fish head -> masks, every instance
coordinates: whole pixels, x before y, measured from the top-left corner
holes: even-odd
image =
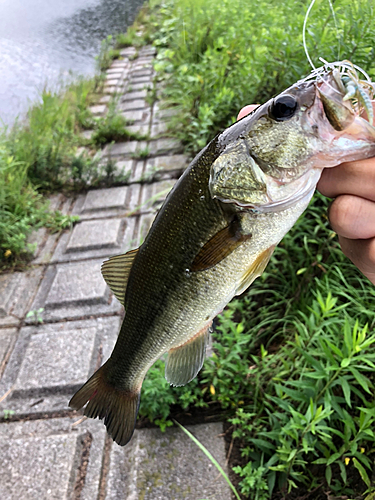
[[[235,204],[242,209],[256,209],[260,211],[277,211],[286,208],[302,198],[312,196],[323,168],[337,165],[343,162],[363,159],[375,155],[375,127],[361,116],[361,109],[356,100],[346,99],[346,89],[341,79],[341,73],[334,67],[327,69],[323,67],[313,79],[309,78],[298,82],[261,106],[228,129],[218,139],[223,151],[212,164],[209,184],[211,195],[223,202]]]

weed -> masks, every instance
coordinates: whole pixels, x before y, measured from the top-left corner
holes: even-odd
[[[3,416],[5,420],[9,419],[10,418],[14,415],[15,411],[11,410],[4,409],[3,412]]]
[[[131,173],[130,171],[125,173],[117,172],[116,162],[110,157],[109,157],[102,167],[102,173],[99,178],[97,185],[109,187],[118,184],[125,184],[129,181]]]
[[[98,119],[96,122],[94,131],[91,138],[91,143],[96,146],[101,146],[114,141],[114,142],[130,140],[140,140],[144,138],[142,135],[135,132],[132,132],[126,128],[129,124],[125,117],[116,111],[116,104],[110,104],[107,115],[103,118]]]
[[[116,48],[120,49],[126,47],[132,46],[136,46],[141,42],[140,38],[136,34],[137,30],[135,26],[133,25],[128,28],[126,33],[125,34],[123,33],[116,35]]]
[[[141,149],[132,155],[133,158],[138,159],[145,159],[149,157],[150,155],[150,151],[149,147],[144,147],[146,148]]]
[[[120,59],[121,55],[119,48],[113,46],[115,42],[112,35],[108,35],[107,38],[102,41],[99,53],[96,57],[96,63],[98,72],[103,74],[111,65],[114,59]]]
[[[214,465],[225,480],[235,495],[236,499],[240,500],[240,497],[238,493],[225,472],[218,462],[201,442],[196,438],[184,427],[179,423],[175,421],[176,425],[186,434],[187,434],[190,439],[199,447],[211,462]]]
[[[41,324],[43,323],[43,319],[42,314],[44,312],[44,308],[40,308],[36,310],[31,310],[27,313],[26,318],[33,318],[34,323],[37,324]]]
[[[157,87],[154,81],[152,88],[149,88],[147,92],[146,98],[146,102],[148,103],[151,108],[157,100]]]
[[[34,188],[28,177],[28,164],[26,160],[16,159],[16,155],[25,154],[15,150],[15,138],[9,139],[4,133],[0,137],[0,265],[4,267],[13,266],[19,257],[24,257],[33,250],[27,242],[28,236],[32,230],[45,225],[56,231],[69,225],[75,220],[69,216],[64,216],[58,212],[52,213],[48,211],[48,203]]]
[[[4,140],[7,151],[14,157],[15,161],[24,164],[28,177],[32,183],[40,188],[49,189],[60,188],[70,177],[72,164],[76,155],[76,150],[80,143],[79,129],[82,123],[87,123],[89,119],[87,108],[92,101],[92,96],[96,86],[95,82],[83,80],[73,84],[63,93],[54,94],[46,90],[42,93],[42,102],[31,107],[28,113],[27,124],[16,124]]]
[[[133,61],[134,60],[138,58],[139,56],[139,52],[137,51],[133,54],[129,55],[129,60]]]

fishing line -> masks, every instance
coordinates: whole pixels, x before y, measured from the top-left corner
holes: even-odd
[[[306,12],[303,25],[303,43],[305,54],[307,58],[309,63],[314,71],[316,68],[313,63],[311,59],[307,48],[306,37],[306,28],[309,15],[314,5],[316,0],[312,0]],[[340,58],[340,39],[337,20],[334,9],[333,5],[332,0],[328,0],[329,5],[332,15],[334,22],[337,40],[338,42],[338,55],[337,60],[341,59]]]
[[[333,18],[335,27],[336,35],[338,43],[338,55],[337,60],[340,60],[340,39],[338,27],[337,20],[333,6],[333,4],[331,0],[328,0],[330,8]]]
[[[307,58],[309,63],[313,69],[313,70],[317,70],[313,63],[309,55],[306,42],[306,28],[308,17],[313,6],[316,0],[312,0],[308,8],[304,19],[303,28],[303,44],[305,52]]]

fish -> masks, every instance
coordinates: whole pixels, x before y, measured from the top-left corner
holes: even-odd
[[[69,405],[76,410],[83,408],[87,417],[103,419],[109,435],[120,445],[128,443],[133,434],[140,401],[141,386],[147,372],[154,362],[166,353],[165,377],[172,386],[183,386],[196,377],[203,364],[213,320],[234,296],[241,295],[264,270],[276,246],[305,210],[313,194],[323,168],[349,161],[375,156],[375,128],[361,113],[361,101],[352,96],[347,98],[347,65],[339,62],[327,64],[293,85],[217,135],[193,160],[168,195],[141,246],[123,255],[111,257],[103,263],[102,274],[114,294],[125,308],[125,315],[116,344],[110,357],[73,396]]]

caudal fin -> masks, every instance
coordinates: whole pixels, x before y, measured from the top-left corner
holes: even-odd
[[[88,402],[83,415],[93,418],[103,419],[109,434],[115,442],[122,446],[128,443],[133,434],[140,401],[140,391],[129,391],[116,388],[107,381],[106,376],[106,364],[104,364],[76,393],[69,402],[70,407],[77,410],[80,409]]]

